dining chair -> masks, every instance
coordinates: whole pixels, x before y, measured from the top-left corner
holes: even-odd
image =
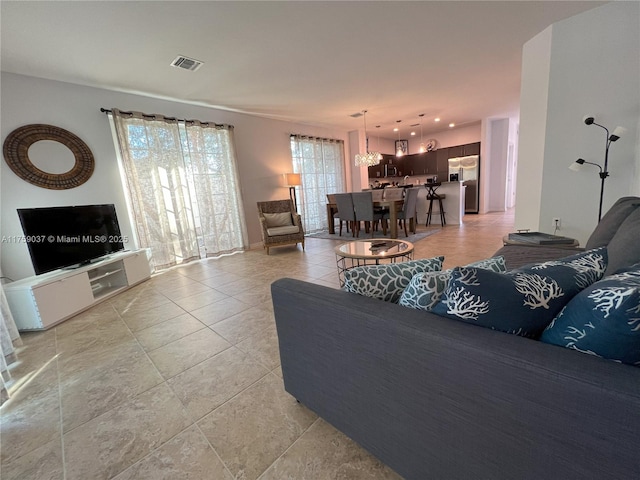
[[[408,188],[405,193],[405,197],[402,209],[397,215],[399,220],[404,227],[405,236],[408,237],[407,224],[407,220],[410,220],[411,232],[415,234],[417,221],[417,198],[420,188]]]
[[[389,188],[386,188],[383,190],[384,194],[384,200],[403,200],[404,188],[392,187]]]
[[[355,222],[356,236],[359,236],[360,226],[361,221],[365,221],[365,232],[371,231],[371,237],[374,237],[374,228],[378,221],[381,221],[384,235],[386,236],[386,221],[384,221],[384,214],[380,212],[378,213],[374,211],[372,192],[370,191],[366,191],[364,192],[355,192],[351,194],[352,196],[355,213],[356,223]]]
[[[384,189],[375,189],[371,190],[373,202],[379,202],[383,201]],[[384,206],[378,206],[374,205],[374,212],[377,213],[387,214],[389,210],[388,207]]]
[[[340,221],[339,231],[339,235],[342,236],[342,223],[344,220],[347,224],[347,232],[348,230],[348,225],[351,224],[352,230],[352,236],[355,236],[355,227],[356,217],[351,193],[343,193],[339,194],[334,194],[337,207],[338,210],[337,215]]]
[[[384,190],[385,189],[373,189],[371,191],[373,202],[379,202],[383,200]]]
[[[337,205],[335,195],[337,194],[328,194],[326,195],[327,199],[327,203],[334,206],[335,210],[332,210],[332,214],[330,220],[328,221],[333,222],[334,222],[334,217],[338,214],[337,209]],[[343,220],[341,220],[338,216],[338,219],[340,223],[339,227],[342,229],[342,224]],[[347,233],[349,230],[349,223],[345,221],[346,225]],[[330,232],[332,231],[331,229]]]

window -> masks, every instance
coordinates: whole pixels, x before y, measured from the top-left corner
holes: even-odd
[[[340,140],[327,139],[297,135],[291,135],[291,148],[294,173],[300,173],[302,182],[299,206],[301,211],[305,232],[310,233],[328,229],[326,210],[327,194],[345,192],[344,157],[344,142]]]
[[[125,185],[140,248],[151,248],[153,267],[160,269],[197,259],[246,249],[246,227],[240,194],[231,126],[204,123],[197,121],[183,121],[156,115],[146,115],[139,112],[124,112],[114,109],[112,115],[125,177]]]

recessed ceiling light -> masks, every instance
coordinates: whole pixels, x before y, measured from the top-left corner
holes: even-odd
[[[451,128],[455,127],[455,123],[450,123],[449,126]]]
[[[434,121],[436,122],[440,122],[440,118],[435,118]]]
[[[393,129],[394,132],[398,132],[399,130],[397,127]]]
[[[411,136],[415,136],[416,134],[415,130],[414,132],[413,130],[410,134]]]

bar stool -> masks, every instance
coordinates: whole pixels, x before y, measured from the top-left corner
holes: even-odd
[[[444,194],[437,194],[436,191],[437,187],[441,185],[440,183],[435,183],[431,184],[424,184],[427,189],[427,200],[429,200],[429,205],[428,209],[426,222],[426,226],[429,226],[431,222],[433,211],[433,205],[434,201],[438,201],[438,212],[440,216],[441,223],[442,227],[446,225],[445,213],[442,201],[447,196]]]

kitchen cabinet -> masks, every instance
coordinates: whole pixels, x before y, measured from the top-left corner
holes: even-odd
[[[423,175],[427,173],[427,168],[426,155],[424,152],[419,154],[415,154],[409,155],[404,158],[405,165],[404,166],[405,175],[415,176],[419,175]]]
[[[399,176],[397,171],[401,170],[401,166],[399,160],[393,155],[387,155],[383,154],[383,158],[378,165],[368,167],[368,177],[372,179],[379,179]]]
[[[480,142],[476,142],[474,143],[467,144],[451,147],[448,148],[448,157],[452,158],[473,155],[480,155]]]
[[[368,167],[368,177],[371,179],[379,179],[384,177],[384,167],[382,161],[380,164],[373,166]]]
[[[405,164],[404,159],[406,157],[397,157],[394,155],[388,155],[390,156],[385,156],[387,161],[387,178],[393,178],[403,176],[404,164]]]
[[[448,161],[449,157],[449,153],[447,148],[436,150],[437,177],[440,182],[445,182],[449,181],[449,163]]]
[[[430,151],[426,153],[426,175],[437,175],[437,151]]]
[[[422,153],[407,155],[400,157],[388,154],[383,154],[383,158],[379,164],[368,168],[368,177],[373,180],[393,179],[407,175],[412,176],[418,176],[422,175],[433,176],[437,176],[439,181],[444,182],[449,181],[449,168],[448,159],[450,158],[474,155],[480,155],[480,142],[477,142],[468,144],[455,146]]]

